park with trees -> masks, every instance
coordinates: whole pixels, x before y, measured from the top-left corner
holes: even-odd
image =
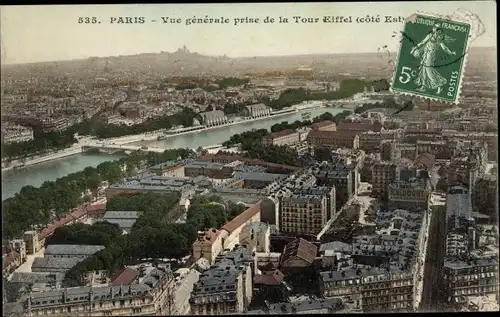
[[[99,189],[103,182],[110,184],[115,183],[127,177],[134,175],[138,169],[157,163],[168,161],[188,158],[194,154],[193,150],[185,149],[171,149],[161,153],[134,151],[129,155],[114,161],[107,161],[100,164],[96,167],[87,167],[81,171],[69,174],[54,181],[46,181],[39,187],[25,186],[12,197],[3,200],[2,205],[3,225],[2,238],[13,238],[21,236],[24,231],[37,228],[42,228],[56,219],[62,217],[76,207],[90,201],[97,196]]]
[[[180,197],[179,193],[167,193],[165,194],[151,194],[119,195],[115,196],[107,203],[106,210],[135,211],[142,210],[141,215],[133,226],[129,234],[121,235],[115,226],[106,222],[99,222],[92,225],[77,224],[57,229],[53,236],[49,239],[47,243],[72,244],[85,244],[91,241],[100,242],[107,247],[81,262],[68,271],[63,282],[67,286],[77,286],[84,285],[85,272],[99,270],[106,270],[110,277],[125,265],[138,263],[143,259],[180,259],[190,254],[191,246],[196,239],[198,231],[213,227],[219,228],[245,210],[245,206],[231,202],[225,203],[219,196],[213,195],[198,196],[193,199],[187,213],[187,219],[185,223],[175,223],[174,219],[178,217],[177,204]]]

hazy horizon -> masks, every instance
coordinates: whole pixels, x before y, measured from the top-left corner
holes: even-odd
[[[265,58],[287,57],[304,56],[312,56],[335,55],[354,55],[373,54],[377,54],[377,51],[372,51],[370,52],[366,52],[326,53],[320,53],[298,54],[276,55],[245,56],[227,56],[228,58],[235,59]],[[91,58],[98,58],[103,59],[117,57],[121,57],[134,56],[146,54],[162,54],[161,50],[160,52],[140,52],[135,54],[125,55],[98,56],[93,56],[78,58],[59,60],[51,60],[35,62],[8,63],[2,63],[2,65],[16,65],[37,64],[63,62],[80,61],[85,60]],[[496,49],[496,46],[474,46],[470,49]],[[202,54],[198,52],[189,52],[192,53],[197,53],[203,56],[210,57],[221,57],[225,55],[208,55]],[[175,51],[169,52],[163,51],[163,53],[167,53],[171,54],[176,52]],[[390,52],[391,54],[395,54],[397,52]]]
[[[153,23],[120,25],[108,23],[111,16],[143,16],[147,21],[165,16],[180,18],[227,17],[232,19],[246,16],[264,19],[267,15],[276,18],[280,16],[289,17],[353,16],[380,15],[383,21],[385,16],[406,17],[418,11],[440,14],[451,14],[461,7],[478,15],[487,31],[472,43],[470,47],[496,48],[496,3],[492,1],[421,1],[415,2],[366,2],[361,6],[356,3],[280,3],[176,4],[108,5],[11,6],[1,8],[2,65],[10,65],[80,60],[96,57],[100,58],[146,54],[158,54],[162,52],[174,52],[185,45],[191,51],[205,56],[239,58],[376,53],[380,47],[386,46],[390,52],[396,52],[400,43],[392,35],[402,30],[403,23],[328,23],[296,24],[291,19],[289,24],[244,24],[236,26],[232,24],[197,24],[193,25]],[[95,16],[102,20],[102,24],[77,24],[78,17]]]

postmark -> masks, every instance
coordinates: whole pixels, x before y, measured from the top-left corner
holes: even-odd
[[[471,25],[465,22],[418,13],[407,19],[403,29],[401,43],[396,64],[394,70],[391,88],[393,92],[434,100],[458,104],[462,79],[466,62],[467,50],[469,44],[471,29]]]

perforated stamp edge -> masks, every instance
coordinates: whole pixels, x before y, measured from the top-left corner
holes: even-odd
[[[392,93],[405,96],[417,97],[422,99],[445,104],[459,105],[463,81],[467,65],[468,51],[470,43],[470,33],[465,44],[465,53],[462,58],[463,59],[461,69],[459,80],[457,87],[457,93],[453,101],[449,100],[436,98],[423,95],[417,93],[405,92],[399,91],[392,88],[397,76],[396,75],[399,63],[400,54],[403,44],[404,35],[403,35],[406,24],[407,23],[412,20],[412,18],[418,15],[426,16],[432,18],[444,19],[450,21],[464,23],[469,25],[469,33],[471,29],[470,23],[465,21],[461,19],[455,19],[448,15],[443,15],[418,11],[406,18],[399,35],[399,45],[398,49],[394,68],[390,83],[389,89]]]

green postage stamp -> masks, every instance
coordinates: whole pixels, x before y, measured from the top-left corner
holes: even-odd
[[[393,92],[423,97],[428,99],[454,103],[458,103],[469,38],[470,28],[469,24],[422,14],[413,14],[405,23],[400,49],[391,87]]]

